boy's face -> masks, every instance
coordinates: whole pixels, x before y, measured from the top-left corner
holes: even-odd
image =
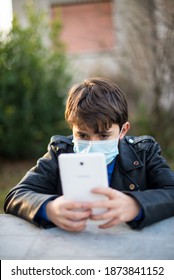
[[[83,128],[82,128],[77,125],[74,124],[72,127],[73,137],[76,139],[87,140],[91,141],[106,140],[113,140],[117,138],[118,138],[119,135],[120,134],[120,138],[121,140],[123,138],[129,128],[129,123],[125,123],[123,126],[121,134],[120,133],[120,127],[116,124],[112,124],[112,125],[109,129],[109,130],[98,132],[100,133],[96,133],[87,127]]]

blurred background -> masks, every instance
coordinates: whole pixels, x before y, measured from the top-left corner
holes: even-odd
[[[162,153],[166,158],[170,166],[174,169],[174,46],[174,9],[173,0],[66,0],[62,1],[58,0],[0,0],[0,213],[4,213],[2,207],[4,198],[10,188],[14,186],[24,175],[29,168],[35,165],[36,159],[42,156],[46,151],[49,140],[52,135],[61,134],[67,135],[71,133],[64,121],[64,110],[67,91],[72,85],[92,76],[103,76],[112,79],[125,92],[129,103],[129,119],[131,123],[130,135],[137,135],[146,134],[154,136],[162,148]]]

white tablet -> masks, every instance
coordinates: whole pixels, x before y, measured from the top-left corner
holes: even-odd
[[[65,199],[69,200],[85,202],[89,202],[99,200],[107,199],[106,196],[102,195],[95,194],[91,192],[92,189],[97,187],[108,188],[108,178],[107,171],[106,162],[104,154],[100,153],[93,153],[77,154],[69,153],[67,154],[63,154],[59,155],[58,159],[60,172],[60,176],[62,185],[63,192]],[[105,209],[96,209],[92,212],[97,214],[107,210]]]

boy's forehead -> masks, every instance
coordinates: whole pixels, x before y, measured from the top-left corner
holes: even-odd
[[[73,124],[73,130],[77,132],[81,132],[96,133],[96,134],[100,133],[104,133],[109,132],[115,130],[119,130],[119,126],[116,124],[112,124],[110,128],[108,129],[103,128],[105,127],[99,127],[97,131],[95,131],[91,128],[87,126],[84,124]]]
[[[73,130],[77,131],[81,132],[79,131],[88,132],[86,131],[90,132],[93,132],[93,129],[89,127],[84,124],[73,124]]]

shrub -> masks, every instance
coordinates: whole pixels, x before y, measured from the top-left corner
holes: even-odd
[[[11,158],[19,158],[36,157],[44,152],[49,139],[51,135],[62,133],[66,129],[64,121],[64,102],[65,94],[71,80],[70,72],[68,71],[69,67],[64,47],[60,40],[60,36],[61,25],[59,21],[50,25],[46,24],[43,14],[37,12],[31,7],[27,7],[26,11],[27,25],[24,29],[15,17],[13,21],[13,27],[5,39],[1,33],[0,40],[0,155]],[[57,39],[51,47],[45,46],[43,42],[43,37],[45,32],[50,33],[50,38],[57,33]]]

